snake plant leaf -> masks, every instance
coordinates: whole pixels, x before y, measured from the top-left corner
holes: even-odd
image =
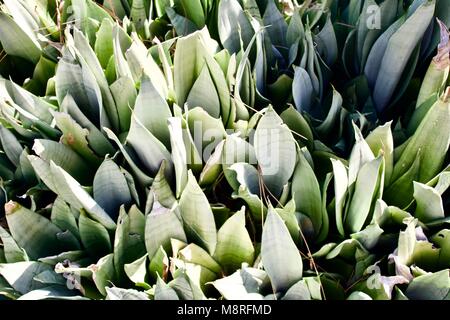
[[[63,263],[66,260],[72,261],[76,263],[86,257],[86,252],[82,250],[76,250],[74,251],[70,251],[61,253],[57,255],[38,259],[39,262],[41,262],[54,266],[59,263]]]
[[[207,161],[201,173],[199,183],[200,187],[205,187],[213,184],[218,178],[222,172],[222,163],[221,163],[223,151],[225,140],[223,140],[215,147],[214,151]]]
[[[264,182],[268,189],[277,197],[281,194],[281,190],[291,177],[294,171],[296,162],[296,152],[295,141],[288,127],[284,124],[282,120],[276,113],[272,107],[270,107],[261,119],[255,132],[254,142],[255,148],[255,152]]]
[[[116,152],[108,140],[98,128],[84,115],[76,104],[74,99],[69,95],[67,95],[60,106],[60,110],[64,113],[52,112],[58,127],[63,133],[62,141],[71,146],[81,155],[90,161],[95,162],[99,161],[96,157],[91,154],[94,152],[101,157],[103,157],[108,154],[113,154]],[[71,137],[75,140],[72,144],[68,143],[72,141]],[[70,115],[70,117],[64,114],[65,113]],[[82,129],[84,128],[88,130],[88,131]]]
[[[408,170],[400,177],[395,181],[391,181],[391,184],[387,188],[384,195],[384,199],[389,203],[393,205],[397,206],[401,208],[406,208],[410,203],[413,199],[414,188],[413,181],[417,181],[419,179],[420,165],[421,161],[420,152],[418,152],[416,158]]]
[[[135,106],[135,102],[137,98],[137,93],[134,82],[131,78],[127,77],[120,77],[110,86],[110,90],[115,101],[116,106],[120,125],[120,131],[125,132],[129,130],[130,126],[130,120],[132,111],[132,107]]]
[[[231,166],[225,172],[228,182],[232,188],[237,192],[241,186],[246,188],[250,193],[255,195],[260,196],[261,189],[260,180],[260,175],[255,167],[247,163],[236,163]]]
[[[285,124],[286,124],[293,133],[296,133],[295,136],[298,139],[303,143],[308,146],[309,149],[311,149],[313,145],[314,140],[312,131],[308,123],[305,118],[301,114],[301,113],[296,111],[293,106],[291,106],[283,112],[280,116]]]
[[[261,246],[261,250],[262,262],[267,273],[271,281],[274,292],[280,292],[288,290],[292,285],[301,280],[303,271],[303,264],[300,254],[291,237],[287,228],[282,220],[273,208],[269,208],[267,218],[264,224]]]
[[[232,199],[240,199],[244,200],[247,204],[249,209],[256,221],[263,221],[267,213],[267,207],[259,196],[250,192],[248,187],[241,185],[238,190],[232,194]]]
[[[439,255],[439,264],[441,268],[448,268],[449,263],[450,251],[450,246],[448,241],[450,236],[450,230],[446,229],[444,229],[432,237],[431,240],[435,245],[439,246],[440,250]]]
[[[154,299],[159,301],[160,300],[170,300],[174,301],[175,300],[179,300],[178,296],[175,290],[165,283],[162,279],[158,277],[155,289],[155,292]]]
[[[81,110],[94,124],[98,125],[100,122],[100,101],[102,101],[99,85],[95,80],[93,75],[90,71],[83,68],[77,62],[74,56],[70,52],[68,48],[65,48],[57,69],[55,79],[55,89],[59,105],[61,105],[67,94],[71,95]]]
[[[187,263],[195,264],[204,267],[217,274],[221,273],[221,266],[203,249],[195,244],[190,244],[181,250],[178,253],[179,259]]]
[[[33,280],[36,275],[41,273],[45,271],[52,271],[52,266],[43,263],[32,261],[34,262],[29,262],[21,262],[4,264],[0,264],[0,274],[9,284],[16,291],[20,292],[21,294],[25,294],[31,291],[40,287],[39,283]]]
[[[221,110],[220,105],[219,97],[216,91],[215,85],[211,76],[211,74],[207,64],[205,63],[203,66],[199,76],[193,85],[191,90],[187,98],[186,103],[189,108],[202,107],[206,111],[213,117],[218,118]],[[210,93],[207,95],[203,94],[206,92]]]
[[[166,146],[170,146],[170,136],[166,121],[172,116],[172,114],[167,103],[159,93],[148,76],[144,75],[141,81],[141,87],[134,109],[134,115],[143,125],[147,129],[160,141]]]
[[[357,178],[359,170],[367,163],[374,160],[375,157],[369,146],[365,140],[359,128],[353,123],[353,127],[355,134],[355,139],[356,141],[351,153],[349,161],[349,186],[353,185]]]
[[[120,209],[120,214],[118,220],[114,242],[114,269],[116,270],[117,278],[122,282],[125,276],[124,265],[134,261],[146,252],[144,241],[144,233],[140,234],[135,230],[131,230],[131,216],[127,214],[123,205]]]
[[[287,43],[286,41],[286,37],[288,26],[283,16],[276,5],[275,1],[269,0],[266,7],[263,17],[263,21],[264,25],[268,27],[267,30],[269,36],[274,46],[279,48],[286,47]]]
[[[34,95],[28,91],[11,81],[5,81],[5,86],[9,96],[13,101],[19,105],[25,110],[29,112],[44,122],[50,124],[52,121],[50,110],[54,110],[54,106],[43,99],[39,97]]]
[[[420,221],[425,222],[430,222],[438,219],[445,218],[445,214],[442,199],[439,193],[435,189],[420,183],[414,182],[414,197],[416,201],[416,208],[415,215]]]
[[[89,69],[98,84],[99,89],[101,93],[100,115],[100,119],[102,122],[102,118],[107,116],[113,128],[117,130],[120,126],[117,109],[116,105],[99,61],[85,36],[80,31],[75,28],[73,41],[77,51],[79,51],[77,57],[83,69]],[[70,47],[70,38],[68,41]],[[102,114],[106,112],[106,115]]]
[[[157,173],[163,160],[167,161],[167,163],[172,164],[171,160],[171,156],[167,149],[144,125],[137,117],[136,114],[133,113],[130,130],[127,137],[127,143],[132,146],[139,159],[147,170],[153,174]],[[171,172],[171,167],[168,166],[168,172]],[[152,150],[153,152],[148,152],[148,150]]]
[[[418,182],[425,183],[429,181],[438,173],[444,162],[445,155],[449,147],[450,135],[450,131],[446,129],[448,125],[450,117],[450,102],[439,99],[429,111],[403,152],[400,158],[395,164],[392,179],[397,179],[405,173],[414,162],[418,152],[420,152],[421,159]],[[435,142],[432,144],[428,143],[430,140]]]
[[[79,220],[79,231],[82,243],[87,252],[94,257],[100,257],[111,252],[112,250],[111,244],[110,237],[106,228],[101,224],[89,218],[86,213],[81,210]]]
[[[167,80],[163,72],[155,61],[152,57],[148,50],[135,34],[132,34],[133,41],[129,49],[125,53],[126,58],[131,71],[133,75],[133,79],[135,82],[139,82],[143,75],[144,75],[151,79],[152,84],[156,89],[159,94],[162,98],[166,98],[168,95],[168,87]]]
[[[166,208],[172,208],[175,203],[176,203],[176,199],[173,194],[169,184],[164,175],[165,170],[166,162],[163,162],[160,169],[153,182],[152,189],[155,194],[155,200],[162,204]]]
[[[147,259],[148,255],[146,253],[144,256],[138,259],[131,263],[125,264],[124,266],[124,270],[126,274],[131,281],[137,285],[142,285],[146,283],[147,267]]]
[[[379,198],[383,191],[384,181],[384,159],[381,157],[378,158],[364,165],[359,172],[354,191],[345,219],[345,225],[346,229],[353,233],[359,232],[368,218],[375,201]]]
[[[170,288],[172,288],[176,293],[180,300],[205,300],[206,298],[203,292],[198,286],[187,274],[183,272],[168,284]]]
[[[174,117],[167,120],[169,129],[173,163],[174,163],[176,182],[176,197],[179,198],[186,185],[188,177],[187,166],[187,160],[186,149],[183,143],[182,122],[180,118]]]
[[[11,235],[16,241],[18,245],[26,251],[28,256],[33,260],[39,258],[52,255],[72,249],[65,244],[58,241],[58,234],[61,234],[63,231],[44,217],[35,212],[23,207],[19,203],[9,202],[5,207],[6,217]]]
[[[366,140],[367,143],[376,157],[381,153],[384,156],[386,169],[385,170],[385,184],[388,185],[393,171],[394,165],[394,143],[391,128],[392,123],[390,122],[382,126],[380,126],[370,133]]]
[[[193,22],[186,18],[176,13],[176,11],[171,7],[166,7],[166,13],[170,20],[178,36],[187,36],[197,31],[198,29],[196,25]]]
[[[294,201],[296,206],[296,210],[308,216],[312,222],[315,234],[318,235],[322,227],[322,209],[321,205],[322,201],[321,193],[319,184],[313,170],[308,162],[302,152],[298,152],[299,158],[293,177],[291,189]]]
[[[404,69],[410,56],[428,27],[432,20],[435,8],[435,0],[424,3],[419,7],[391,37],[382,60],[379,72],[374,89],[373,97],[375,105],[378,111],[381,112],[386,108],[398,84]]]
[[[148,268],[150,277],[152,279],[154,279],[158,277],[167,277],[167,275],[169,267],[169,259],[166,252],[165,251],[161,245],[151,260]]]
[[[240,52],[242,48],[245,50],[248,46],[253,36],[254,32],[251,24],[243,9],[237,0],[224,0],[219,3],[218,16],[218,29],[221,42],[226,49],[232,54]]]
[[[51,160],[50,167],[50,171],[53,178],[53,183],[55,188],[54,192],[58,194],[61,198],[72,206],[77,210],[84,209],[90,216],[109,230],[115,230],[116,225],[111,218],[80,185],[74,178],[60,167],[56,165]]]
[[[111,56],[114,54],[113,43],[111,36],[113,32],[113,24],[110,19],[103,19],[101,23],[98,31],[96,35],[96,39],[94,48],[96,56],[97,56],[100,63],[103,69],[106,69]]]
[[[92,277],[95,284],[98,290],[102,295],[106,296],[107,292],[106,290],[111,284],[115,278],[115,273],[113,261],[114,254],[110,254],[105,256],[99,260],[96,264],[91,267],[93,269],[93,273]]]
[[[62,230],[67,230],[71,233],[78,239],[80,239],[80,237],[76,219],[71,209],[68,204],[63,201],[59,196],[53,204],[51,214],[51,220],[53,224],[54,224]]]
[[[450,297],[450,278],[447,270],[443,270],[438,272],[434,273],[425,274],[416,278],[411,282],[406,290],[405,294],[409,299],[418,300],[448,300]]]
[[[113,287],[111,288],[106,288],[106,300],[119,300],[123,301],[132,300],[150,300],[146,294],[142,292],[136,290],[130,289],[124,289]]]
[[[182,241],[187,242],[185,232],[184,232],[182,223],[176,212],[173,210],[161,207],[154,208],[153,211],[146,216],[145,235],[145,243],[148,255],[151,260],[161,245],[166,252],[170,252],[171,246],[171,239],[176,239]]]
[[[247,230],[245,227],[245,208],[243,208],[238,212],[236,213],[224,223],[224,225],[219,229],[217,239],[217,245],[214,257],[222,267],[226,274],[230,274],[239,269],[242,263],[247,263],[250,265],[253,263],[255,251],[251,240]]]
[[[331,129],[332,130],[335,126],[336,122],[339,121],[340,116],[343,102],[342,96],[333,87],[333,94],[331,106],[327,116],[323,122],[316,128],[318,134],[325,139],[332,133]]]
[[[401,17],[386,30],[377,40],[372,47],[366,61],[364,72],[367,78],[369,85],[372,89],[375,87],[380,70],[380,67],[390,39],[399,29],[405,21],[406,16]]]
[[[292,85],[294,102],[296,107],[299,112],[310,112],[312,107],[312,102],[314,92],[314,88],[312,83],[311,78],[307,71],[301,67],[296,67],[295,70],[294,80]]]
[[[295,202],[292,200],[285,204],[283,208],[277,208],[275,209],[276,211],[285,223],[287,228],[288,228],[290,234],[295,243],[298,244],[300,240],[300,232],[301,228],[300,228],[298,216],[296,213]]]
[[[87,185],[91,183],[90,173],[92,172],[92,167],[89,166],[84,159],[71,149],[63,144],[58,143],[50,140],[36,139],[33,146],[33,151],[41,158],[46,161],[52,160],[54,163],[62,168],[83,184]]]
[[[220,292],[223,297],[228,300],[262,300],[263,296],[258,293],[259,285],[262,281],[256,277],[251,279],[253,281],[248,281],[247,277],[244,274],[244,270],[239,270],[229,276],[219,279],[211,283]],[[257,284],[256,288],[249,285],[250,282],[258,283]],[[263,270],[256,270],[260,272],[265,274]]]
[[[189,171],[187,184],[179,200],[179,207],[186,232],[189,238],[195,241],[211,254],[213,254],[215,250],[217,242],[217,236],[214,218],[210,205],[205,195],[199,186],[191,170]]]
[[[30,61],[34,63],[37,63],[41,55],[41,47],[36,37],[31,33],[27,34],[10,16],[3,12],[0,12],[0,28],[3,30],[9,30],[9,32],[2,32],[0,39],[3,48],[7,54],[20,57]]]
[[[317,47],[318,52],[322,55],[324,60],[328,66],[332,66],[336,62],[338,58],[338,45],[335,32],[333,26],[330,15],[328,15],[327,19],[324,25],[321,30],[314,38],[314,39],[317,44],[318,48]]]
[[[0,128],[0,137],[1,147],[7,156],[10,161],[14,164],[18,164],[20,161],[20,157],[23,151],[23,148],[20,143],[11,131],[2,126]]]
[[[27,261],[29,260],[26,251],[18,246],[17,242],[14,239],[4,228],[0,226],[0,238],[2,242],[3,246],[3,252],[5,259],[5,263],[13,263]]]
[[[119,208],[123,205],[128,206],[132,201],[131,194],[126,179],[115,162],[110,159],[106,159],[99,168],[94,177],[93,186],[93,198],[108,214],[114,220],[119,216]]]
[[[348,174],[347,170],[342,162],[334,159],[330,159],[332,163],[333,167],[334,178],[335,200],[335,208],[336,226],[340,234],[343,236],[345,235],[344,224],[343,226],[344,218],[344,209],[345,203],[348,193]]]
[[[123,145],[119,139],[114,133],[114,132],[107,128],[103,128],[109,138],[114,141],[119,148],[124,157],[131,168],[133,173],[134,173],[138,180],[141,185],[146,186],[151,185],[153,179],[151,178],[141,170],[135,162],[135,161],[128,152]]]
[[[206,20],[205,13],[203,9],[202,5],[204,5],[203,0],[191,0],[193,1],[185,0],[176,0],[174,4],[179,4],[182,9],[182,15],[184,16],[191,21],[196,25],[198,29],[202,29],[205,25]]]
[[[283,297],[282,300],[311,300],[311,295],[307,284],[304,279],[302,279],[296,283],[291,287],[289,289]]]

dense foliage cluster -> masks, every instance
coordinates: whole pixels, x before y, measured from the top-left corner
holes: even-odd
[[[0,299],[315,299],[450,299],[450,83],[449,0],[101,0],[2,0],[0,10]]]

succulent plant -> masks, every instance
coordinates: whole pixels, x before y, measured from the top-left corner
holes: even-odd
[[[381,1],[167,0],[95,1],[91,0],[4,0],[0,14],[0,204],[0,299],[128,299],[145,300],[258,299],[311,300],[334,299],[450,299],[449,161],[450,127],[449,31],[450,19],[447,0]]]

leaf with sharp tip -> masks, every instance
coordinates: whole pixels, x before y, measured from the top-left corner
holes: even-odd
[[[19,162],[20,156],[23,152],[23,148],[20,143],[11,131],[2,126],[0,126],[0,137],[1,147],[3,151],[4,151],[10,161],[14,164],[18,164]]]
[[[167,121],[172,115],[172,114],[167,103],[164,99],[158,92],[148,76],[144,75],[141,81],[141,87],[134,109],[134,115],[142,124],[148,130],[167,147],[170,145],[170,137],[167,125]]]
[[[184,242],[187,242],[185,232],[184,232],[182,223],[174,210],[170,210],[162,207],[154,208],[151,213],[147,215],[145,229],[145,243],[148,255],[151,260],[161,245],[166,252],[170,252],[171,246],[171,239],[177,239]]]
[[[443,203],[441,196],[435,189],[420,183],[414,181],[414,197],[416,201],[416,207],[415,216],[421,221],[426,223],[431,222],[438,219],[445,218]]]
[[[18,245],[25,250],[30,258],[34,260],[39,258],[56,254],[65,251],[73,249],[74,248],[67,247],[57,240],[57,234],[62,233],[62,230],[52,223],[49,220],[35,212],[23,207],[17,203],[11,202],[5,205],[7,223],[12,236],[16,240]]]
[[[110,254],[100,259],[92,268],[93,270],[93,279],[96,286],[98,290],[102,295],[106,296],[108,292],[107,293],[107,288],[114,283],[115,277],[115,271],[113,261],[114,254]]]
[[[392,36],[389,41],[381,63],[373,94],[374,103],[378,111],[381,112],[387,107],[400,80],[401,76],[408,61],[423,35],[432,21],[435,8],[435,0],[424,3],[418,8]]]
[[[8,32],[2,32],[0,36],[0,41],[5,52],[10,55],[20,57],[30,61],[34,63],[37,63],[41,55],[41,48],[36,38],[29,35],[8,15],[4,12],[0,12],[0,29],[4,30],[8,30]]]
[[[448,300],[450,296],[450,278],[448,270],[444,270],[434,273],[430,273],[420,276],[416,278],[411,282],[406,290],[405,294],[409,299],[418,300]]]
[[[21,293],[21,294],[25,294],[35,289],[40,285],[36,282],[33,279],[36,275],[45,271],[52,270],[52,266],[43,263],[37,262],[18,262],[16,263],[0,264],[0,274],[11,286],[15,290]]]
[[[295,170],[291,188],[297,211],[307,215],[312,221],[315,234],[318,235],[322,226],[322,200],[320,186],[312,168],[306,159],[302,152],[298,152],[299,160]]]
[[[379,156],[381,152],[384,157],[386,167],[385,176],[385,184],[388,185],[393,171],[394,163],[394,144],[393,137],[391,129],[392,121],[382,126],[377,127],[374,131],[372,131],[366,139],[367,144],[368,144],[375,156]]]
[[[114,230],[116,226],[114,222],[109,216],[95,201],[81,186],[76,180],[60,167],[51,162],[50,165],[50,171],[53,178],[53,183],[56,189],[52,190],[59,195],[65,201],[75,208],[76,210],[85,209],[88,214],[94,219],[100,223],[109,230]]]
[[[331,15],[328,15],[327,19],[325,24],[321,30],[314,38],[315,42],[319,45],[317,49],[323,56],[324,60],[328,66],[332,66],[336,61],[338,57],[338,45],[334,28],[331,19]]]
[[[127,151],[119,139],[111,130],[107,128],[103,128],[109,138],[114,141],[119,148],[121,152],[137,178],[140,184],[144,186],[148,186],[152,184],[153,179],[151,178],[141,170]]]
[[[196,179],[190,170],[188,173],[188,181],[179,201],[179,206],[184,225],[186,232],[190,238],[199,242],[198,244],[204,248],[211,254],[213,254],[215,250],[217,242],[217,236],[215,223],[213,214],[208,200],[196,181]]]
[[[0,226],[0,238],[2,242],[3,246],[3,253],[7,263],[13,263],[17,262],[28,261],[28,257],[25,250],[19,247],[15,240],[12,237],[4,228]]]
[[[206,111],[213,117],[218,118],[220,115],[220,102],[216,90],[214,83],[211,77],[210,71],[207,64],[205,62],[199,76],[196,80],[191,89],[187,98],[186,102],[189,108],[192,109],[197,107],[201,107]],[[205,94],[206,91],[209,94]]]
[[[179,36],[186,36],[198,30],[197,26],[191,21],[188,19],[176,13],[174,9],[173,8],[169,6],[165,8],[167,16],[168,16],[176,32]]]
[[[149,275],[151,279],[154,279],[158,277],[167,277],[167,275],[169,267],[169,259],[166,252],[165,251],[161,245],[151,260],[148,268],[149,270]]]
[[[135,86],[135,84],[131,78],[127,77],[119,77],[110,87],[111,92],[116,104],[117,110],[120,126],[120,132],[125,132],[129,130],[130,126],[130,122],[133,105],[134,107],[137,96],[137,92]]]
[[[331,159],[333,167],[334,178],[335,198],[335,209],[336,225],[339,232],[343,237],[345,234],[343,223],[344,212],[343,211],[348,193],[348,175],[347,170],[340,160]]]
[[[155,289],[155,294],[154,296],[155,300],[179,300],[179,299],[175,290],[165,283],[162,279],[158,277]]]
[[[66,142],[71,141],[72,136],[75,140],[71,146],[81,155],[90,161],[95,162],[100,162],[96,155],[103,157],[108,154],[114,155],[115,151],[111,144],[103,134],[80,110],[71,96],[67,94],[59,108],[65,113],[52,112],[58,127],[64,134],[62,138]],[[66,112],[69,115],[65,115]]]
[[[82,243],[87,252],[94,257],[100,257],[111,252],[112,250],[110,238],[107,229],[99,223],[91,219],[82,211],[79,218],[79,231]]]
[[[378,194],[383,191],[384,179],[384,159],[381,157],[365,164],[360,170],[356,181],[355,188],[345,219],[345,226],[352,234],[360,231],[371,213],[371,209],[378,198]]]
[[[244,269],[240,270],[227,277],[222,278],[211,283],[221,294],[225,299],[230,300],[263,300],[263,296],[257,292],[260,290],[258,288],[262,281],[256,277],[249,279],[247,279],[251,277],[246,277]],[[256,270],[265,274],[264,270],[260,270],[254,269]],[[249,285],[250,283],[255,284],[256,282],[256,286]],[[251,268],[247,268],[246,270]]]
[[[307,71],[301,67],[295,68],[295,73],[293,82],[292,86],[294,102],[298,111],[303,112],[303,111],[308,112],[311,110],[313,99],[314,90],[311,79]]]
[[[147,259],[148,255],[146,253],[144,256],[131,263],[127,264],[124,265],[124,269],[126,274],[131,281],[137,285],[146,283],[147,265]]]
[[[161,167],[153,182],[152,186],[152,190],[155,194],[155,200],[162,204],[166,208],[172,208],[175,203],[176,203],[176,199],[173,194],[169,184],[165,177],[164,173],[165,173],[166,162],[164,161],[161,165]]]
[[[255,151],[256,155],[264,182],[269,190],[277,197],[281,194],[282,189],[291,177],[294,171],[296,162],[296,150],[295,141],[288,127],[284,124],[282,120],[270,106],[268,110],[261,119],[256,130],[254,139]]]
[[[287,228],[282,220],[273,208],[269,208],[268,214],[264,225],[262,237],[261,248],[262,263],[271,281],[274,292],[282,292],[288,290],[292,285],[301,280],[303,271],[303,263],[298,249],[292,239]]]
[[[219,230],[216,250],[213,257],[220,263],[226,274],[230,274],[239,269],[243,262],[244,263],[252,264],[254,259],[254,247],[247,230],[245,227],[245,208],[243,208],[227,220]]]
[[[168,126],[170,134],[170,138],[172,153],[172,157],[174,165],[175,170],[176,184],[176,197],[179,198],[186,185],[187,181],[187,162],[186,149],[184,143],[183,145],[182,121],[180,118],[174,117],[168,119]]]
[[[218,16],[218,29],[220,40],[223,45],[231,54],[238,53],[241,49],[241,40],[243,43],[243,49],[247,48],[253,36],[254,32],[251,24],[247,16],[238,1],[234,0],[224,0],[219,3]]]
[[[51,217],[51,221],[62,230],[66,230],[70,231],[73,235],[79,239],[80,237],[76,219],[70,207],[58,196],[52,206]]]
[[[217,274],[221,273],[221,266],[203,249],[195,244],[190,244],[181,250],[178,253],[179,258],[186,263],[190,263],[202,266]]]
[[[171,172],[172,161],[171,160],[171,156],[164,144],[155,137],[138,119],[134,113],[131,122],[131,126],[127,138],[127,143],[132,146],[137,156],[147,170],[153,174],[157,173],[163,160],[170,164],[168,167],[168,172]],[[152,152],[148,152],[148,150],[152,150]]]
[[[359,172],[362,167],[368,162],[373,161],[375,157],[369,146],[365,140],[361,132],[357,126],[353,122],[353,128],[355,132],[355,139],[356,141],[350,156],[349,163],[349,187],[351,187],[356,181]]]
[[[119,214],[119,208],[123,205],[128,206],[132,201],[130,191],[126,179],[115,162],[110,159],[106,159],[99,168],[95,175],[93,183],[93,198],[109,215],[115,221]]]
[[[101,23],[100,27],[96,35],[96,40],[94,49],[99,61],[104,69],[106,69],[110,58],[113,54],[113,42],[111,37],[113,30],[113,24],[110,19],[104,19]]]
[[[54,141],[40,139],[35,141],[33,147],[33,151],[41,158],[46,161],[53,161],[54,163],[62,168],[83,184],[90,185],[92,182],[90,175],[92,172],[92,167],[88,165],[84,159],[71,149],[65,145]]]

